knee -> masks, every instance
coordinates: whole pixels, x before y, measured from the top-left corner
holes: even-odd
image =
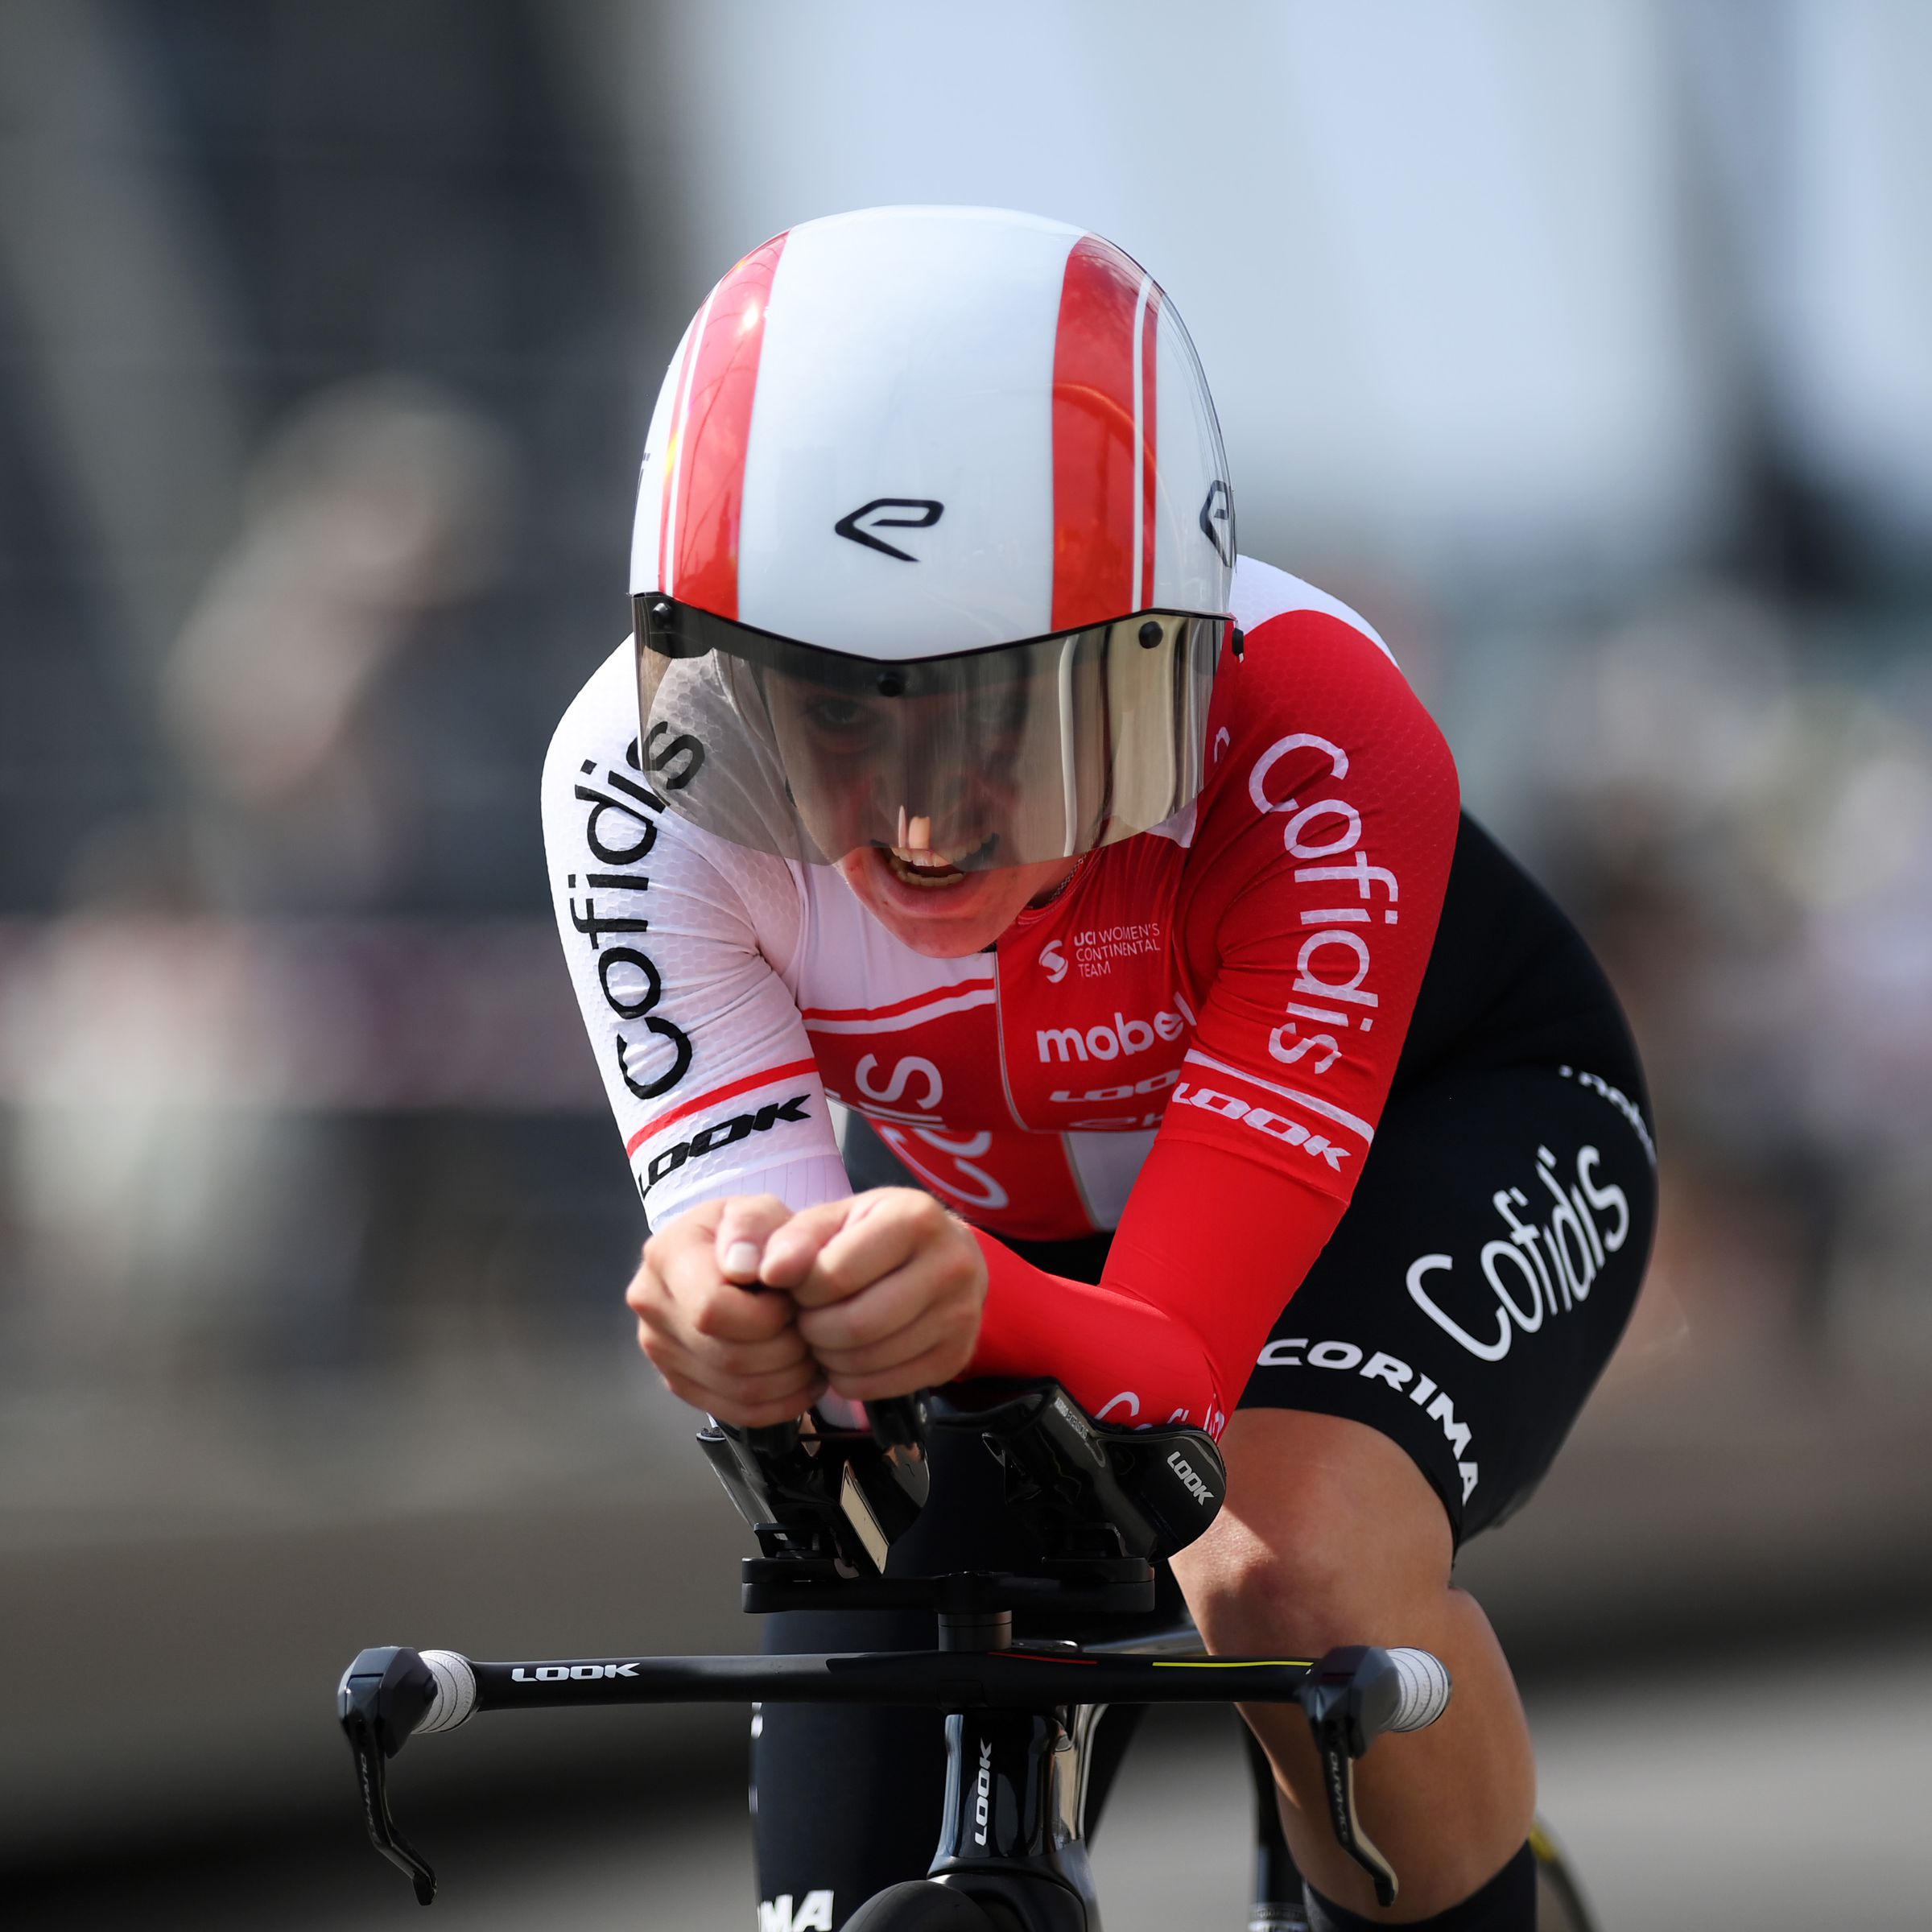
[[[1202,1540],[1174,1559],[1174,1567],[1205,1643],[1217,1653],[1315,1656],[1343,1643],[1417,1643],[1436,1627],[1449,1593],[1450,1541],[1446,1524],[1365,1512],[1348,1486],[1305,1469],[1257,1506],[1230,1507]]]
[[[1238,1519],[1216,1525],[1184,1573],[1183,1583],[1191,1611],[1208,1648],[1218,1653],[1253,1654],[1275,1651],[1316,1657],[1338,1642],[1374,1641],[1364,1633],[1372,1605],[1340,1535],[1330,1526],[1308,1538],[1279,1540]]]

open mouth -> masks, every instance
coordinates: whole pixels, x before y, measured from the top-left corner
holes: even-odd
[[[971,870],[985,865],[997,842],[997,835],[993,833],[956,859],[931,848],[884,845],[875,846],[895,877],[903,883],[920,890],[939,890],[957,886],[968,876]]]

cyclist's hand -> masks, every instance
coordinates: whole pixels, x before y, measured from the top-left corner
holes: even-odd
[[[885,1188],[802,1211],[765,1238],[761,1273],[765,1283],[785,1290],[799,1307],[796,1328],[841,1396],[861,1401],[902,1394],[951,1380],[963,1373],[976,1344],[987,1286],[985,1257],[969,1230],[928,1195],[908,1188]]]
[[[790,1210],[774,1196],[758,1196],[704,1203],[673,1219],[649,1239],[625,1298],[638,1319],[639,1344],[674,1394],[725,1422],[753,1427],[789,1420],[803,1414],[826,1389],[826,1377],[797,1327],[798,1308],[790,1294],[756,1289],[760,1248],[767,1236],[790,1220]]]

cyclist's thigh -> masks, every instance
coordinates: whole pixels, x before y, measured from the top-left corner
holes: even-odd
[[[1380,1430],[1408,1453],[1441,1497],[1459,1541],[1501,1520],[1526,1499],[1548,1468],[1623,1331],[1642,1277],[1654,1220],[1655,1180],[1649,1138],[1625,1096],[1637,1081],[1554,1064],[1466,1069],[1430,1075],[1392,1094],[1349,1210],[1264,1346],[1241,1407],[1300,1410],[1344,1417]]]
[[[771,1905],[788,1893],[795,1922],[811,1893],[831,1894],[824,1922],[836,1929],[869,1897],[891,1885],[926,1874],[936,1843],[944,1790],[942,1721],[936,1713],[914,1709],[766,1705],[754,1719],[751,1765],[754,1842],[760,1900]],[[910,1613],[824,1612],[780,1614],[766,1618],[766,1649],[777,1652],[931,1648],[932,1617]]]

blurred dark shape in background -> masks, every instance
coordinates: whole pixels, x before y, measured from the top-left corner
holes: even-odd
[[[1154,4],[1084,9],[643,6],[620,0],[0,0],[0,1598],[49,1655],[112,1640],[87,1711],[0,1774],[0,1856],[23,1866],[213,1828],[217,1790],[239,1763],[261,1815],[349,1798],[324,1710],[332,1671],[365,1640],[601,1649],[729,1645],[731,1524],[631,1343],[620,1295],[644,1228],[554,949],[535,809],[542,748],[568,696],[624,630],[630,498],[647,406],[684,318],[734,256],[794,219],[881,200],[1001,202],[1088,222],[1145,258],[1187,313],[1222,406],[1248,550],[1336,591],[1378,625],[1449,731],[1470,805],[1532,863],[1602,952],[1650,1067],[1666,1194],[1653,1289],[1548,1497],[1469,1566],[1534,1669],[1659,1648],[1678,1633],[1897,1617],[1932,1601],[1932,14],[1890,0],[1601,0],[1534,20],[1500,7],[1232,6],[1208,27]],[[184,1737],[197,1693],[160,1668],[169,1643],[235,1641],[258,1687],[223,1736]],[[0,1727],[41,1740],[52,1718],[29,1697]]]

